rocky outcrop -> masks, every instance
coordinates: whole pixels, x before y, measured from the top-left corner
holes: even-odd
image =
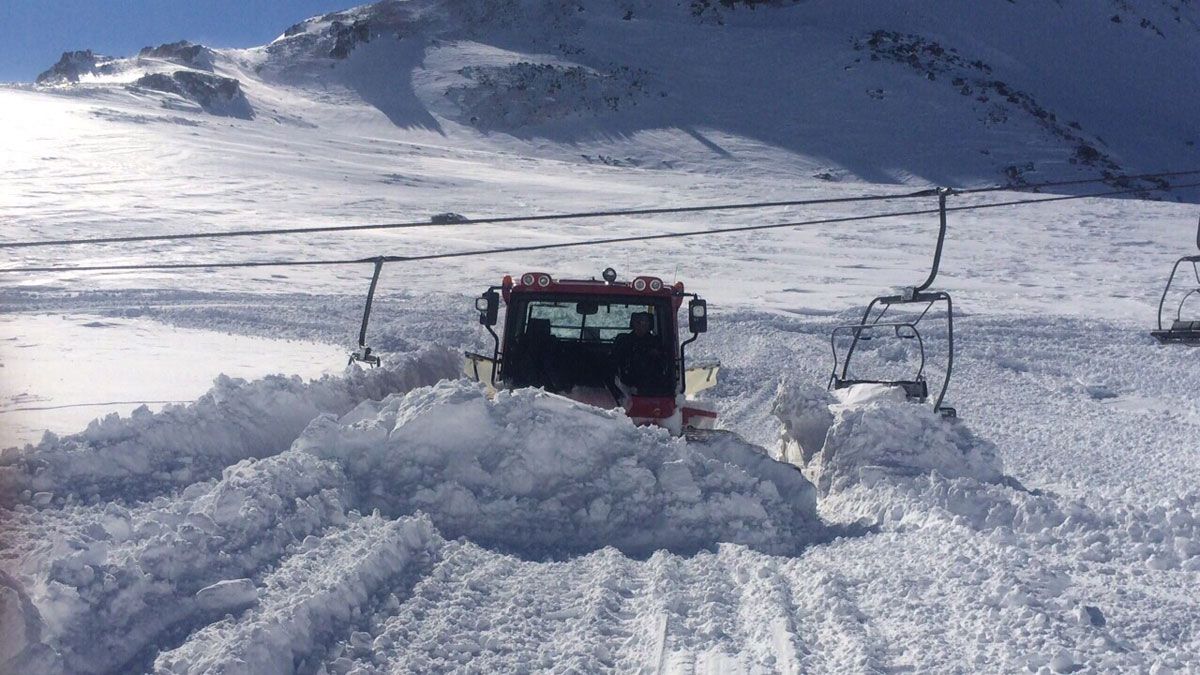
[[[369,20],[362,19],[347,23],[333,21],[330,26],[329,35],[334,41],[334,45],[329,54],[333,59],[346,59],[358,44],[369,42],[371,37],[371,29]]]
[[[204,45],[194,44],[186,40],[181,40],[173,43],[167,43],[154,47],[144,47],[138,54],[139,58],[155,58],[167,60],[184,65],[203,70],[212,70],[214,52]]]
[[[173,73],[154,73],[143,76],[134,83],[133,87],[174,94],[194,102],[210,114],[248,119],[252,119],[254,115],[253,109],[244,95],[238,80],[200,72],[180,70]]]
[[[37,76],[36,80],[37,84],[51,84],[74,83],[78,82],[82,76],[109,73],[111,58],[95,54],[90,50],[64,52],[57,63]]]

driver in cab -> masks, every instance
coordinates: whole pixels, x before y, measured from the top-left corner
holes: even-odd
[[[667,378],[667,357],[660,338],[652,333],[654,318],[650,312],[634,312],[630,319],[630,332],[617,335],[614,340],[614,353],[618,376],[625,385],[632,388],[635,393],[651,393],[646,390],[662,389]]]

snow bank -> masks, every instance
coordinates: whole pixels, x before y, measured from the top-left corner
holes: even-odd
[[[1200,495],[1175,498],[1146,509],[1119,500],[1090,495],[1065,499],[1055,494],[1027,489],[1003,474],[993,445],[974,436],[963,421],[943,420],[926,406],[913,405],[880,389],[862,389],[834,395],[812,387],[781,385],[773,410],[783,425],[781,454],[813,479],[821,495],[821,513],[832,520],[866,522],[883,528],[940,530],[962,528],[985,534],[1001,546],[1044,548],[1080,562],[1153,574],[1200,571]],[[1023,603],[1026,599],[1005,596],[1012,589],[998,588],[988,603]]]
[[[114,502],[93,506],[65,503],[54,509],[21,504],[14,509],[16,542],[12,590],[0,593],[0,611],[38,629],[0,643],[0,655],[48,655],[68,672],[99,673],[140,667],[171,636],[198,630],[191,641],[158,661],[159,668],[173,672],[227,668],[249,662],[257,672],[285,672],[307,655],[307,645],[346,624],[351,613],[437,539],[433,525],[450,538],[468,537],[480,545],[539,559],[612,546],[632,555],[664,549],[689,552],[730,541],[773,553],[794,552],[824,532],[815,512],[815,490],[797,470],[728,435],[700,445],[634,425],[620,411],[605,411],[536,390],[502,392],[491,401],[477,385],[460,379],[361,404],[341,418],[321,414],[287,451],[226,467],[218,481],[196,483],[179,492],[130,507]],[[376,509],[384,516],[360,518]],[[209,626],[227,612],[235,616]],[[429,520],[410,519],[423,511]]]
[[[912,477],[934,473],[946,478],[967,478],[987,483],[1003,479],[1002,468],[993,445],[975,436],[962,421],[944,419],[929,407],[910,404],[898,389],[875,385],[859,385],[833,393],[805,385],[782,384],[773,409],[784,426],[782,457],[799,465],[825,495],[860,482],[873,482],[881,477]]]
[[[300,552],[284,561],[279,567],[264,578],[258,607],[239,617],[231,616],[198,630],[179,648],[160,654],[154,663],[157,673],[200,673],[225,672],[276,673],[295,672],[316,647],[343,633],[359,609],[390,582],[404,576],[408,566],[429,558],[442,544],[427,518],[409,518],[387,521],[377,516],[353,519],[347,525],[320,538],[307,539]]]
[[[647,554],[656,550],[693,551],[722,542],[740,543],[774,552],[795,551],[812,539],[819,526],[812,487],[799,472],[731,436],[692,444],[658,429],[637,428],[619,412],[604,411],[536,390],[503,391],[490,401],[477,386],[458,380],[361,405],[338,422],[328,416],[315,421],[297,441],[294,449],[342,463],[356,487],[359,509],[378,508],[392,516],[424,511],[447,537],[465,536],[478,543],[535,558],[612,546],[631,554]]]
[[[306,537],[348,522],[347,482],[339,466],[304,453],[285,453],[260,460],[247,460],[226,470],[220,482],[196,484],[174,499],[161,498],[132,509],[109,503],[102,509],[71,507],[86,524],[70,536],[50,531],[24,555],[20,579],[47,626],[41,641],[61,658],[67,672],[86,673],[128,670],[141,651],[170,631],[206,623],[227,612],[254,604],[246,582],[268,569]],[[36,537],[37,510],[21,505],[31,518],[22,534]]]
[[[220,375],[211,390],[197,401],[186,405],[168,405],[162,412],[153,414],[143,407],[126,419],[114,414],[93,422],[84,432],[61,438],[49,434],[36,446],[7,450],[0,458],[0,504],[31,501],[38,492],[53,496],[55,501],[72,498],[90,502],[115,499],[140,500],[219,475],[222,469],[246,458],[267,456],[285,450],[311,420],[321,414],[342,415],[364,399],[375,399],[458,375],[460,357],[448,350],[436,348],[415,353],[382,368],[365,371],[349,368],[342,377],[327,376],[307,383],[296,377],[272,376],[251,382]]]
[[[61,664],[56,654],[41,642],[45,626],[39,613],[18,581],[0,569],[0,673],[49,673],[61,670]]]

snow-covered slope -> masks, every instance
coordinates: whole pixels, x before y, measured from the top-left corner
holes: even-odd
[[[956,297],[955,423],[869,390],[844,401],[827,396],[830,328],[854,320],[871,295],[925,277],[936,220],[925,217],[385,267],[368,337],[386,367],[323,377],[220,378],[198,401],[103,419],[0,454],[0,672],[399,672],[459,670],[838,672],[1187,672],[1200,668],[1200,490],[1200,411],[1195,350],[1160,347],[1146,335],[1170,261],[1193,249],[1196,190],[1160,201],[1096,199],[953,214],[939,285]],[[949,2],[727,2],[409,0],[366,6],[300,22],[267,46],[229,51],[176,42],[125,58],[73,52],[35,84],[0,88],[0,240],[421,220],[446,211],[476,216],[902,192],[930,184],[975,185],[1198,167],[1198,10],[1192,2]],[[458,351],[485,346],[469,298],[509,273],[593,276],[606,267],[679,279],[711,301],[711,329],[688,353],[722,359],[721,384],[708,392],[736,437],[699,445],[634,427],[622,416],[528,390],[489,398],[456,378]],[[45,326],[43,315],[91,315],[91,333],[67,354],[165,380],[172,349],[141,349],[168,333],[116,334],[122,320],[268,337],[348,345],[355,340],[369,267],[0,275],[5,326]],[[636,218],[4,251],[5,266],[397,255],[864,214],[931,201]],[[81,369],[40,367],[58,356],[26,329],[0,340],[0,365],[28,379],[6,385],[0,411],[49,391],[110,396]],[[901,371],[913,353],[896,345],[865,345],[862,363]],[[930,340],[930,380],[938,378],[945,346]],[[156,381],[152,398],[180,398]],[[123,401],[152,397],[134,386]]]
[[[173,108],[197,106],[211,114],[321,124],[313,103],[351,100],[368,105],[395,126],[424,128],[455,137],[480,132],[525,140],[524,147],[626,136],[637,155],[623,158],[638,166],[680,165],[670,146],[689,136],[712,156],[692,159],[689,168],[757,164],[738,159],[795,156],[786,168],[836,178],[949,184],[1023,180],[1107,171],[1138,173],[1194,164],[1200,157],[1193,117],[1200,80],[1195,68],[1200,17],[1192,3],[1170,0],[1133,5],[1117,0],[1080,6],[988,0],[966,12],[954,2],[774,3],[750,9],[713,2],[575,1],[391,0],[300,22],[262,49],[216,51],[183,42],[147,49],[126,60],[73,51],[39,78],[40,86],[140,98]],[[299,90],[305,101],[287,100]]]

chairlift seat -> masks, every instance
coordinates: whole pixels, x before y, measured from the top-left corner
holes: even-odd
[[[1152,336],[1164,344],[1171,343],[1178,343],[1195,344],[1200,343],[1200,321],[1192,321],[1174,320],[1169,330],[1156,330],[1151,332]]]
[[[843,379],[834,377],[833,384],[833,389],[841,389],[860,384],[875,384],[903,388],[907,400],[925,403],[928,398],[928,388],[927,381],[923,379],[917,380],[896,380],[892,381],[884,380]]]

